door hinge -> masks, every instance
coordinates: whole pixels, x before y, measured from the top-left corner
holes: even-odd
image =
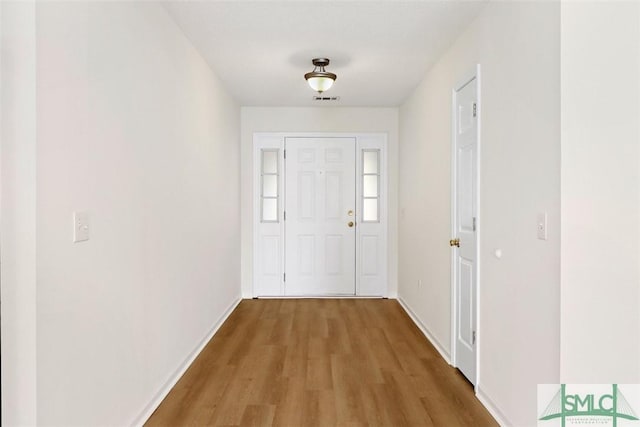
[[[283,273],[283,282],[286,282],[286,273]]]
[[[475,103],[473,103],[473,117],[475,118],[477,115],[477,104]]]
[[[472,228],[473,226],[473,230],[475,233],[476,229],[476,217],[473,217]]]
[[[285,161],[286,159],[286,148],[283,152],[284,156]]]
[[[286,211],[284,211],[283,216],[283,220],[286,221]]]
[[[472,344],[475,344],[476,340],[476,333],[475,329],[472,333]]]

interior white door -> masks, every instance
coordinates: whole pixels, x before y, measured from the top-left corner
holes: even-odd
[[[285,138],[285,183],[285,295],[292,296],[319,295],[355,295],[355,211],[356,207],[355,184],[355,138]]]
[[[477,78],[474,78],[455,92],[454,96],[455,116],[454,161],[455,165],[454,188],[455,205],[454,212],[454,239],[452,243],[454,251],[455,320],[455,364],[470,382],[476,383],[476,338],[477,325],[476,316],[477,284],[477,154],[478,127],[477,106]]]

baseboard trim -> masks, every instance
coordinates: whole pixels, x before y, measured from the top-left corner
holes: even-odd
[[[318,296],[310,295],[302,295],[298,296],[255,296],[248,299],[271,299],[280,300],[311,299],[371,299],[383,299],[388,297],[377,295],[316,295]]]
[[[451,362],[449,353],[445,351],[443,347],[424,324],[419,319],[406,302],[402,298],[398,297],[397,300],[408,315],[425,336],[436,349],[447,363],[452,364]],[[476,392],[476,397],[498,423],[501,427],[509,427],[513,425],[508,420],[503,413],[493,401],[493,400],[486,395],[478,385]]]
[[[498,423],[501,427],[509,427],[514,425],[508,421],[504,414],[493,401],[491,398],[490,398],[478,387],[476,395],[478,399]]]
[[[449,365],[451,365],[450,355],[433,335],[429,330],[420,320],[410,307],[402,298],[398,296],[397,299],[401,306],[416,325]]]
[[[237,298],[225,311],[215,323],[212,328],[174,372],[146,406],[131,425],[136,426],[143,426],[157,408],[175,385],[184,374],[221,326],[242,300],[242,298]]]

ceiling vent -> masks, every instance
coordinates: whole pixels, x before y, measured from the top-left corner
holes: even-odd
[[[340,100],[340,96],[319,96],[317,95],[312,98],[315,101],[325,102],[328,101],[338,101]]]

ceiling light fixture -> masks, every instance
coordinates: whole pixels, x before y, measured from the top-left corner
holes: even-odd
[[[313,71],[305,74],[304,76],[311,88],[320,93],[321,93],[329,89],[333,84],[337,77],[336,74],[325,71],[325,67],[330,63],[330,60],[326,58],[313,58],[312,63],[315,67]]]

